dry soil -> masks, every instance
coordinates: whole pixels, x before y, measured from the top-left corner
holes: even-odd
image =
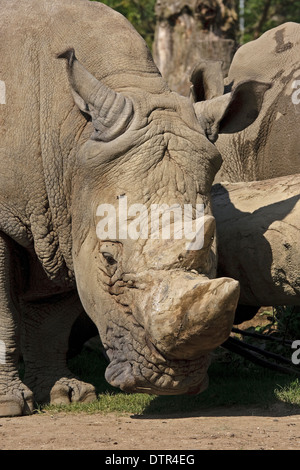
[[[254,408],[235,408],[206,410],[196,415],[142,416],[102,414],[82,414],[57,413],[53,414],[47,412],[29,416],[0,419],[0,449],[7,450],[180,450],[271,450],[300,450],[300,409],[298,414],[283,405],[276,405],[268,411]]]

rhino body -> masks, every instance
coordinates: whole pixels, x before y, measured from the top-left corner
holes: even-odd
[[[210,188],[222,161],[218,149],[206,138],[198,111],[189,100],[170,91],[157,69],[145,43],[131,25],[120,14],[101,4],[84,0],[0,0],[1,104],[0,199],[0,415],[15,415],[30,412],[36,402],[88,401],[95,398],[94,388],[73,377],[66,367],[66,355],[70,330],[76,318],[84,309],[97,327],[109,361],[105,377],[111,384],[129,392],[135,391],[160,394],[197,393],[206,387],[210,352],[227,338],[230,332],[239,295],[239,283],[229,278],[216,278],[215,222],[211,211]],[[184,237],[128,237],[115,234],[109,238],[99,236],[100,207],[115,207],[126,202],[130,208],[188,204],[192,209],[190,219],[198,221],[197,204],[204,208],[201,218],[202,248],[189,249]],[[21,353],[25,363],[24,382],[18,378],[18,358]],[[227,104],[241,96],[238,92],[229,96]],[[128,211],[125,223],[137,222]],[[241,93],[247,93],[247,88],[241,86]]]
[[[279,26],[266,32],[259,38],[240,47],[234,55],[227,77],[223,80],[222,65],[220,61],[203,61],[197,65],[191,77],[193,97],[198,107],[203,109],[217,107],[219,102],[229,90],[246,81],[253,80],[262,84],[268,84],[270,88],[266,91],[260,113],[251,125],[234,133],[229,129],[221,134],[217,134],[213,139],[222,156],[223,163],[215,179],[215,183],[226,182],[235,182],[261,180],[296,174],[300,173],[300,152],[298,142],[298,131],[300,122],[300,24],[290,22]]]
[[[225,82],[225,88],[235,86],[242,81],[252,79],[273,84],[266,93],[263,106],[259,116],[253,124],[246,129],[234,134],[220,135],[216,144],[223,158],[223,163],[221,169],[216,178],[216,182],[228,181],[232,182],[262,180],[300,173],[300,150],[298,140],[298,135],[300,124],[300,102],[299,98],[300,80],[300,24],[289,22],[267,31],[259,38],[246,44],[239,48],[234,57]]]
[[[240,47],[233,58],[227,77],[224,82],[220,61],[204,61],[196,67],[191,77],[193,97],[200,109],[213,108],[224,98],[230,89],[247,80],[253,80],[270,85],[265,94],[261,110],[256,120],[246,128],[235,133],[229,132],[212,136],[222,156],[223,163],[213,183],[223,184],[212,188],[219,243],[219,272],[240,280],[241,296],[234,321],[239,323],[254,317],[261,305],[298,305],[299,300],[298,239],[298,206],[299,188],[297,184],[300,171],[300,152],[298,142],[298,132],[300,124],[300,102],[299,98],[300,80],[300,24],[286,23],[268,31],[259,38]],[[251,182],[267,180],[265,185]],[[289,175],[294,175],[295,185],[289,179]]]

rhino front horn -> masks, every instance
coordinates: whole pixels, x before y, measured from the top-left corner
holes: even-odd
[[[152,304],[152,311],[148,318],[146,328],[149,338],[162,355],[170,359],[183,359],[190,360],[198,357],[213,350],[224,342],[230,334],[239,297],[239,286],[238,282],[229,278],[206,279],[194,278],[187,273],[185,277],[179,275],[173,279],[169,286],[162,280],[156,289]]]
[[[133,116],[133,105],[131,100],[120,93],[118,93],[108,87],[103,83],[95,78],[76,58],[74,49],[70,48],[56,57],[67,59],[67,67],[69,80],[74,100],[81,111],[90,115],[94,126],[94,131],[92,138],[100,141],[109,142],[116,138],[125,132],[131,121]]]

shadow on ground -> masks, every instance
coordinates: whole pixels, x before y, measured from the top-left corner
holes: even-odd
[[[87,350],[81,353],[77,358],[72,359],[71,368],[76,375],[95,386],[100,401],[108,395],[117,401],[121,398],[128,399],[129,406],[126,410],[136,419],[164,418],[162,417],[175,418],[186,416],[217,416],[252,415],[254,411],[257,416],[285,416],[289,414],[300,414],[300,406],[289,403],[289,396],[286,401],[282,396],[282,391],[294,388],[299,404],[299,379],[291,375],[275,372],[250,363],[238,356],[226,353],[225,360],[223,353],[213,362],[208,371],[210,383],[207,390],[198,395],[160,396],[137,394],[127,394],[111,386],[105,381],[104,374],[107,363],[100,353]],[[138,412],[135,409],[135,402],[139,402]]]

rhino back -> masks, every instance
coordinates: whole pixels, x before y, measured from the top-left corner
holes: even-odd
[[[259,180],[288,175],[300,172],[300,150],[297,140],[300,124],[300,104],[295,105],[292,98],[295,91],[293,84],[295,80],[300,80],[300,25],[293,23],[287,23],[264,33],[259,39],[243,45],[235,55],[226,80],[228,84],[236,84],[249,79],[273,84],[266,93],[262,109],[256,121],[246,129],[234,135],[220,135],[217,144],[224,160],[222,168],[216,181],[240,181]]]
[[[138,87],[152,91],[161,90],[164,85],[144,41],[124,17],[104,5],[84,0],[0,0],[0,54],[1,58],[0,75],[0,131],[1,135],[0,158],[0,228],[24,246],[34,241],[36,253],[48,270],[52,271],[65,262],[72,269],[70,237],[70,216],[68,208],[76,159],[76,150],[91,134],[90,124],[75,106],[71,95],[64,61],[58,59],[56,55],[73,46],[77,55],[93,75],[117,91],[125,91],[129,88]]]

